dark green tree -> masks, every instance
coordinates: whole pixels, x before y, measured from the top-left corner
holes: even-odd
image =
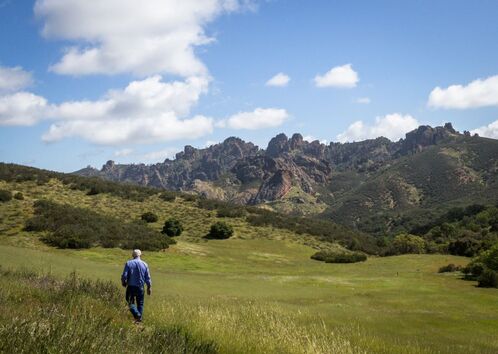
[[[148,223],[153,223],[158,221],[158,216],[155,214],[151,212],[147,212],[141,215],[141,219]]]
[[[183,227],[180,221],[174,218],[169,218],[165,223],[161,233],[163,233],[171,237],[178,236],[180,236],[183,231]]]
[[[227,239],[232,236],[234,231],[232,226],[224,222],[217,222],[213,224],[212,223],[211,228],[209,234],[208,233],[207,238],[214,239]]]

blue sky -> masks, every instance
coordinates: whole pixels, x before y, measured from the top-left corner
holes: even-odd
[[[289,135],[298,131],[308,139],[332,141],[354,141],[383,135],[396,140],[419,124],[439,125],[450,120],[458,130],[470,130],[484,136],[498,138],[498,2],[453,0],[423,1],[348,1],[150,0],[137,7],[138,2],[130,0],[101,0],[98,5],[85,0],[0,0],[0,160],[62,171],[73,171],[87,165],[100,166],[109,159],[124,163],[155,163],[172,156],[187,144],[200,148],[233,135],[265,147],[269,139],[281,131]]]

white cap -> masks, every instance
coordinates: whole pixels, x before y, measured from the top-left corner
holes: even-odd
[[[136,249],[134,251],[133,249],[132,256],[134,258],[140,257],[142,252],[140,251],[142,250]]]

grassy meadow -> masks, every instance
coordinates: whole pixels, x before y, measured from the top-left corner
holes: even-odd
[[[235,229],[234,237],[227,240],[205,240],[210,224],[218,219],[215,212],[197,208],[194,203],[179,198],[171,203],[153,196],[140,203],[104,194],[89,196],[82,191],[72,190],[55,180],[40,186],[33,182],[13,183],[0,182],[0,189],[23,192],[24,199],[0,203],[0,253],[1,311],[0,338],[6,333],[18,333],[22,323],[37,327],[37,315],[46,324],[47,315],[29,310],[41,306],[56,306],[61,299],[70,303],[64,309],[75,322],[90,323],[88,327],[80,328],[80,338],[102,327],[102,347],[94,348],[82,342],[80,352],[93,350],[111,352],[198,352],[247,353],[498,353],[498,290],[475,288],[475,282],[460,280],[458,273],[437,274],[438,267],[451,263],[466,265],[468,258],[443,255],[410,255],[380,258],[372,257],[365,262],[352,264],[327,264],[309,259],[320,245],[315,238],[279,229],[251,226],[242,218],[225,218]],[[83,207],[125,220],[134,220],[147,210],[156,213],[160,221],[149,226],[160,229],[166,218],[173,216],[184,222],[185,230],[174,245],[162,252],[144,252],[143,258],[150,265],[153,283],[153,295],[146,298],[143,328],[133,326],[125,305],[114,298],[109,303],[91,294],[68,297],[56,287],[44,296],[37,279],[45,274],[56,279],[65,279],[75,270],[80,277],[108,281],[118,286],[123,265],[130,252],[125,250],[97,248],[81,250],[62,250],[49,247],[39,240],[40,234],[23,231],[24,221],[33,214],[33,201],[42,198]],[[155,340],[174,344],[162,347],[147,344]],[[62,333],[73,328],[67,321],[58,327]],[[47,352],[57,352],[56,348],[66,344],[56,342]],[[20,276],[36,270],[38,277]],[[10,274],[6,269],[23,272]]]

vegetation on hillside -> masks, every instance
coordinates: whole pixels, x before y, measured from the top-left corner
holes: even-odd
[[[40,200],[35,203],[35,216],[27,221],[25,227],[26,231],[48,231],[48,234],[42,237],[42,241],[52,246],[63,248],[86,248],[100,246],[108,248],[117,247],[125,249],[161,250],[166,248],[175,241],[151,229],[141,222],[124,223],[120,220],[91,211],[87,209],[58,204],[50,201]]]
[[[349,252],[333,250],[323,250],[325,251],[320,251],[312,255],[311,258],[312,259],[325,262],[326,263],[353,263],[366,261],[367,257],[364,253],[360,252],[355,252],[351,251]]]
[[[498,242],[494,246],[487,250],[482,252],[469,263],[463,270],[464,274],[466,275],[466,279],[473,280],[478,280],[478,287],[491,287],[498,288]]]
[[[177,198],[188,203],[192,203],[203,210],[215,211],[218,217],[225,218],[243,219],[253,226],[258,227],[270,227],[289,231],[301,235],[305,234],[317,238],[317,243],[339,243],[343,246],[352,250],[360,250],[372,254],[381,252],[373,237],[327,220],[302,217],[292,217],[256,207],[242,206],[220,201],[203,198],[194,195],[178,192],[162,190],[123,183],[112,182],[92,177],[83,177],[75,175],[59,173],[11,164],[0,163],[0,179],[9,182],[35,181],[37,184],[44,185],[51,179],[59,180],[71,189],[83,191],[88,195],[88,191],[98,191],[97,195],[90,192],[90,197],[96,197],[101,194],[107,194],[128,200],[142,202],[157,195],[163,201],[176,203]]]

